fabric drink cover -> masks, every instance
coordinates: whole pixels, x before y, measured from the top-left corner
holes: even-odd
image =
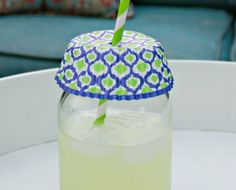
[[[113,46],[111,43],[113,35],[113,30],[107,30],[105,31],[96,31],[89,33],[80,35],[71,40],[66,50],[60,67],[56,75],[55,79],[60,87],[66,92],[76,95],[93,98],[113,100],[127,100],[142,99],[161,95],[167,93],[172,89],[174,80],[167,61],[162,45],[154,39],[144,34],[132,31],[124,31],[122,40],[117,46]]]

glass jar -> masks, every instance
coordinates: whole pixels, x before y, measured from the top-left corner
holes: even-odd
[[[168,94],[146,99],[127,101],[119,101],[113,100],[108,102],[105,123],[101,126],[93,125],[97,115],[98,99],[86,98],[69,94],[64,92],[59,103],[58,109],[59,131],[60,172],[60,182],[61,190],[170,190],[171,174],[171,155],[172,133],[172,111],[170,98]]]

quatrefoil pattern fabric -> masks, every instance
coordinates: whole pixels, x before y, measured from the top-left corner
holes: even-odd
[[[139,99],[157,96],[169,92],[173,86],[173,77],[169,68],[165,54],[161,44],[152,38],[141,33],[130,31],[125,31],[122,40],[118,46],[112,46],[111,43],[114,31],[108,30],[106,31],[97,31],[80,35],[71,40],[65,52],[60,68],[57,73],[55,79],[60,87],[66,92],[86,97],[113,100],[126,100]]]

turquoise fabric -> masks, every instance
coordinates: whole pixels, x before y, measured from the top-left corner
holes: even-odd
[[[60,61],[61,60],[49,60],[39,59],[35,59],[24,57],[14,56],[0,55],[0,77],[21,73],[38,70],[52,68],[59,67]]]
[[[219,48],[222,44],[224,34],[232,17],[222,10],[202,8],[177,8],[148,6],[144,7],[136,6],[136,16],[128,21],[126,25],[126,29],[138,31],[152,36],[162,42],[167,53],[167,58],[176,59],[219,59],[220,55]],[[114,20],[97,18],[58,16],[45,16],[41,15],[35,16],[28,16],[12,16],[0,17],[0,25],[5,27],[0,27],[0,51],[9,54],[24,55],[24,56],[55,59],[61,59],[63,55],[66,46],[70,39],[79,34],[95,30],[113,29],[114,25]]]
[[[5,26],[0,28],[0,52],[8,54],[13,54],[29,56],[34,57],[45,58],[62,59],[63,54],[67,44],[72,38],[82,33],[86,33],[90,31],[97,30],[112,29],[114,24],[114,20],[99,18],[84,17],[70,16],[57,16],[35,15],[21,15],[23,16],[16,15],[18,16],[5,16],[0,17],[0,26]]]
[[[232,17],[227,13],[221,10],[212,9],[204,8],[191,8],[159,7],[152,6],[148,7],[137,7],[137,14],[135,19],[131,20],[127,23],[127,28],[135,29],[139,31],[153,36],[159,40],[163,45],[166,51],[167,58],[172,59],[191,59],[214,60],[219,60],[221,53],[221,48],[223,41],[224,35],[231,21]]]
[[[232,47],[230,56],[231,60],[236,61],[236,20],[234,23],[234,39]]]
[[[220,58],[218,59],[223,60],[230,61],[231,59],[230,54],[233,43],[234,35],[235,37],[234,32],[234,19],[232,18],[230,23],[229,24],[229,25],[223,36],[222,41],[222,45],[220,47]]]
[[[236,5],[236,0],[134,0],[132,1],[136,4],[149,5],[158,5],[162,4],[169,5],[175,5],[182,6],[180,5],[198,6],[210,6],[222,8],[222,7],[226,7],[230,8],[234,7],[235,9]]]

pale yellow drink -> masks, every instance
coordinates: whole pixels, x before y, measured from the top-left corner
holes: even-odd
[[[61,190],[170,190],[171,154],[171,131],[169,126],[163,126],[161,115],[149,113],[143,113],[132,111],[109,110],[109,114],[107,117],[105,126],[97,127],[93,127],[94,115],[93,111],[85,112],[73,117],[74,120],[66,121],[62,124],[67,125],[67,131],[63,131],[63,127],[61,128],[59,138],[60,153],[61,185]]]

